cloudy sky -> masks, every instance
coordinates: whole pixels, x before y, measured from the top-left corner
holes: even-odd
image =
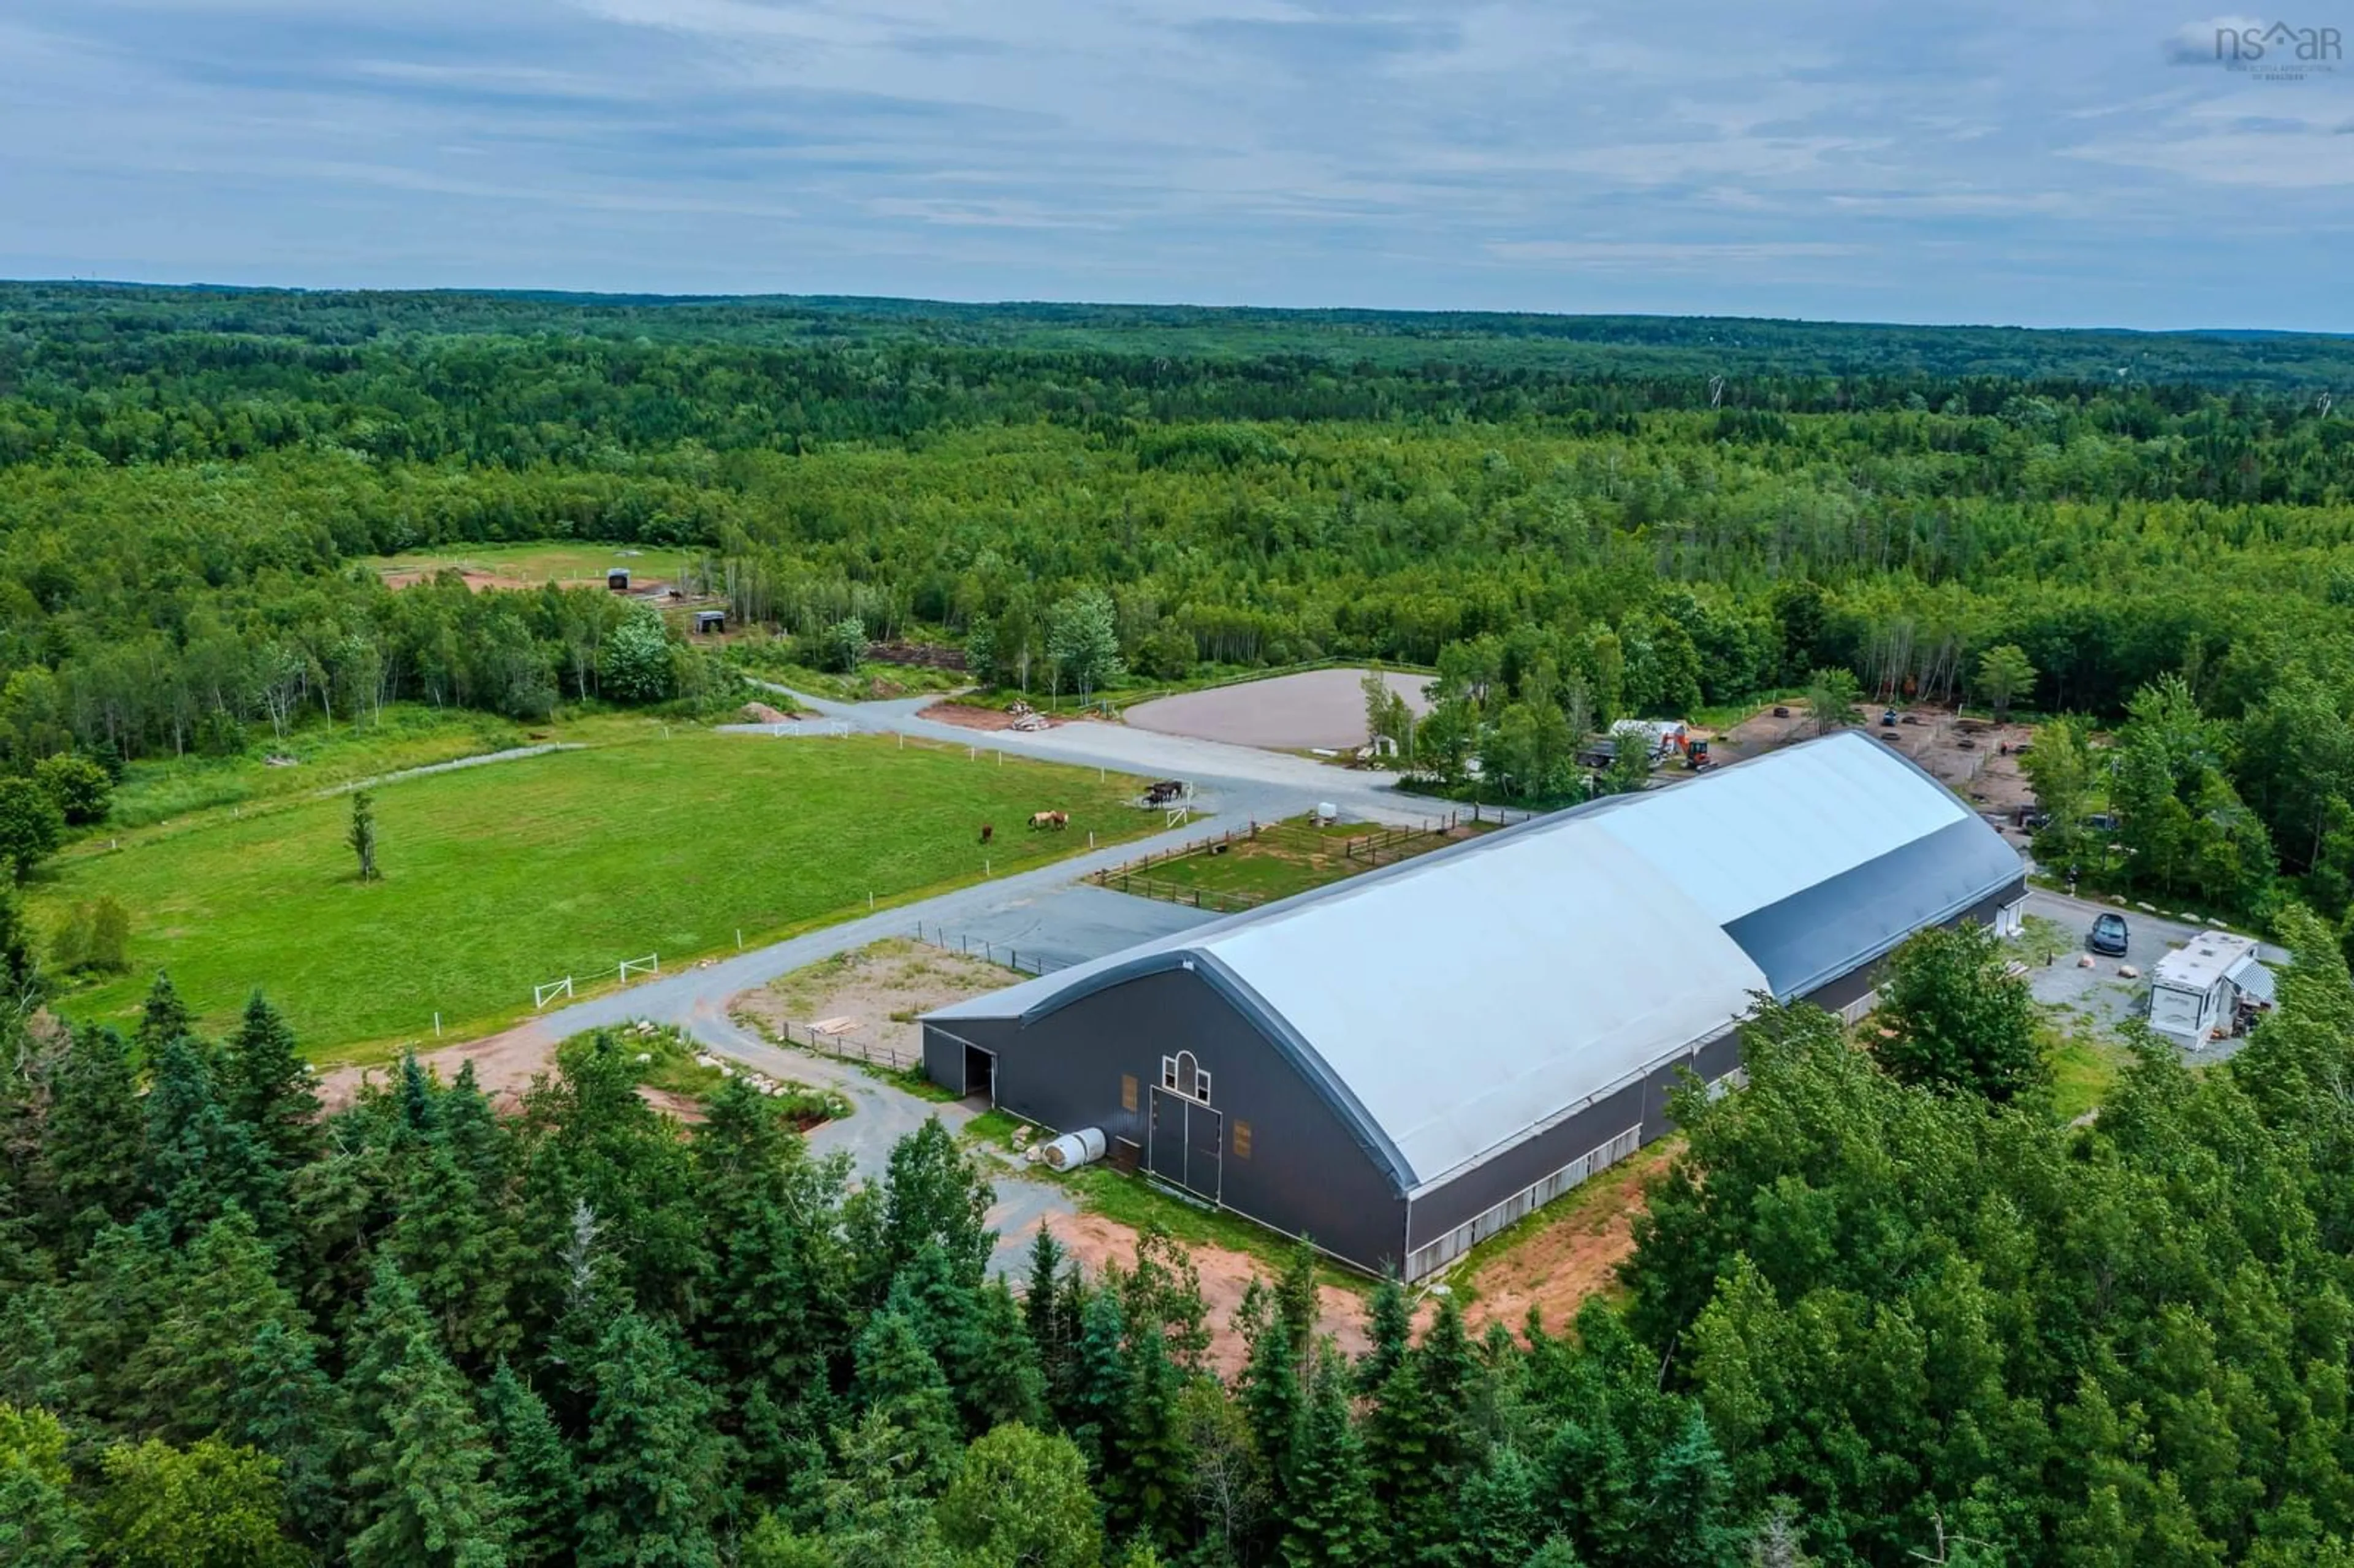
[[[1843,319],[2354,330],[2354,59],[2268,78],[2290,47],[2277,37],[2253,71],[2218,63],[2217,28],[2329,27],[2354,38],[2354,0],[2260,19],[2114,0],[1893,5],[1819,0],[1669,0],[1583,10],[1572,0],[9,0],[0,10],[0,275],[338,286],[455,286],[1796,315]]]

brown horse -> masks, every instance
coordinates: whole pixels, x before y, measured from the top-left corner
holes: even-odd
[[[986,822],[981,825],[979,841],[981,845],[985,846],[991,843],[993,836],[993,825]]]

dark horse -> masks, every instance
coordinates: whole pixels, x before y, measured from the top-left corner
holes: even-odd
[[[993,824],[984,823],[980,828],[980,844],[988,845],[991,841],[993,833]]]

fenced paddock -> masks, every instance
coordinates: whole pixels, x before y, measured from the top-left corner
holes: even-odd
[[[1453,811],[1415,826],[1316,823],[1303,818],[1233,828],[1089,874],[1088,881],[1107,889],[1221,914],[1235,913],[1420,854],[1498,823],[1498,812],[1489,808],[1483,813]]]
[[[1045,957],[1034,948],[1026,957],[1017,945],[973,938],[968,935],[949,932],[943,927],[917,922],[913,932],[917,940],[939,949],[979,959],[1032,976],[1040,976],[1068,966]]]
[[[808,1023],[777,1021],[762,1025],[779,1044],[842,1059],[903,1071],[917,1066],[921,1061],[921,1050],[898,1047],[861,1028],[830,1032]]]

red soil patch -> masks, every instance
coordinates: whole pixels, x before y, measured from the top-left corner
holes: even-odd
[[[459,573],[471,591],[480,592],[491,589],[528,589],[538,585],[526,580],[479,570],[466,569]],[[437,572],[423,570],[406,570],[384,574],[384,581],[388,588],[398,590],[431,580]]]
[[[1588,1298],[1616,1288],[1617,1266],[1635,1250],[1631,1224],[1643,1206],[1643,1191],[1673,1160],[1676,1145],[1656,1147],[1615,1168],[1588,1186],[1568,1211],[1481,1265],[1467,1282],[1466,1328],[1476,1336],[1496,1322],[1518,1333],[1533,1308],[1547,1332],[1562,1333]],[[1211,1333],[1210,1364],[1222,1376],[1232,1378],[1241,1371],[1246,1351],[1232,1320],[1253,1277],[1272,1278],[1272,1270],[1256,1257],[1213,1245],[1187,1247],[1198,1272]],[[1054,1215],[1044,1221],[1055,1235],[1092,1275],[1109,1264],[1131,1266],[1139,1235],[1132,1228],[1095,1214]],[[1367,1298],[1359,1293],[1330,1285],[1320,1287],[1320,1330],[1352,1358],[1369,1349]],[[1424,1295],[1415,1314],[1418,1330],[1428,1326],[1437,1310],[1436,1299]]]
[[[466,1063],[472,1062],[481,1089],[503,1108],[514,1108],[535,1075],[552,1065],[557,1042],[535,1023],[525,1023],[497,1034],[419,1054],[419,1061],[447,1083],[454,1079]],[[369,1067],[342,1066],[322,1075],[319,1087],[329,1108],[339,1108],[351,1103],[364,1084],[374,1078],[388,1079],[397,1067],[381,1064]]]
[[[508,1113],[517,1110],[534,1078],[552,1067],[557,1042],[535,1024],[526,1023],[493,1036],[420,1054],[419,1060],[444,1084],[452,1082],[468,1061],[474,1065],[478,1085],[498,1108]],[[389,1080],[397,1067],[380,1064],[370,1067],[342,1066],[322,1075],[318,1083],[323,1101],[330,1111],[349,1106],[367,1082]],[[642,1085],[637,1093],[654,1107],[688,1124],[700,1123],[705,1110],[695,1098]]]
[[[918,712],[918,717],[979,731],[996,732],[1011,730],[1018,715],[1003,710],[949,701],[935,702]],[[1039,714],[1050,728],[1064,723],[1064,719]]]
[[[1642,1209],[1645,1185],[1663,1171],[1673,1156],[1673,1148],[1655,1148],[1612,1169],[1583,1191],[1569,1213],[1538,1229],[1477,1269],[1469,1281],[1478,1297],[1465,1316],[1475,1331],[1493,1320],[1518,1330],[1533,1307],[1548,1332],[1560,1333],[1588,1298],[1616,1287],[1617,1266],[1633,1253],[1632,1220]]]
[[[1256,1258],[1223,1248],[1199,1245],[1187,1248],[1199,1274],[1211,1336],[1210,1364],[1221,1375],[1231,1379],[1242,1371],[1247,1351],[1233,1323],[1246,1288],[1253,1277],[1270,1277],[1272,1273]],[[1132,1266],[1138,1234],[1133,1229],[1097,1215],[1057,1215],[1045,1220],[1050,1231],[1092,1275],[1108,1264]],[[1320,1286],[1320,1330],[1333,1336],[1343,1351],[1355,1357],[1369,1347],[1363,1299],[1345,1288]]]
[[[784,712],[764,703],[751,702],[744,705],[742,713],[746,720],[752,723],[769,724],[794,721],[799,715]]]

